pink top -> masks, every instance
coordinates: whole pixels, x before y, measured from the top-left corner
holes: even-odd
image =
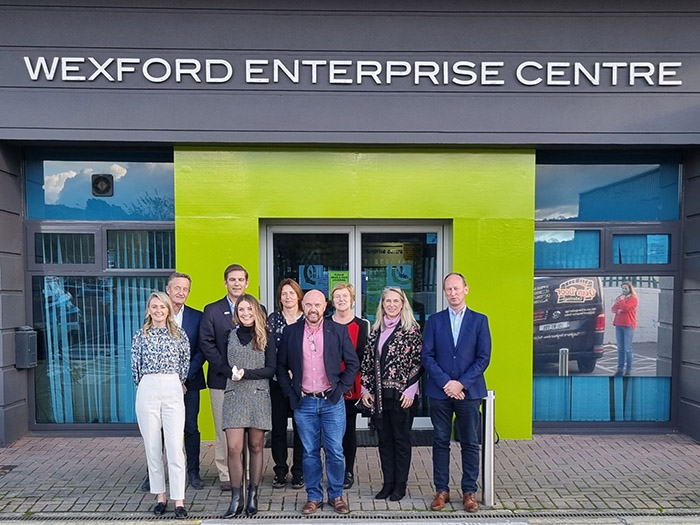
[[[304,326],[303,341],[303,369],[301,385],[302,392],[309,393],[318,393],[327,391],[331,386],[325,370],[324,353],[323,320],[318,328],[312,329],[306,322]]]

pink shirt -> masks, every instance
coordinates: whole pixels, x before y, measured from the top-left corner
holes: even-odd
[[[301,386],[302,392],[309,393],[318,393],[327,391],[331,386],[325,370],[324,353],[323,320],[318,328],[312,329],[306,322],[304,326],[303,341],[303,368]]]

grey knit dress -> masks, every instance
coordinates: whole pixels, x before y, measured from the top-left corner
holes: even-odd
[[[224,394],[222,423],[224,428],[254,428],[264,430],[271,430],[271,403],[269,389],[269,379],[252,379],[248,377],[247,371],[265,368],[265,352],[254,350],[252,341],[245,345],[241,344],[235,329],[230,334],[228,346],[228,361],[230,366],[245,369],[246,373],[243,379],[239,381],[228,379]]]

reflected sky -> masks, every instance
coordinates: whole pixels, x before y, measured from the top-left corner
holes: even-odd
[[[658,164],[612,165],[546,165],[538,164],[536,178],[536,220],[557,220],[576,219],[579,214],[579,202],[580,194],[594,189],[603,187],[626,179],[632,178],[659,167]]]
[[[52,219],[125,220],[174,220],[174,167],[172,162],[113,162],[62,160],[45,160],[42,164],[43,178],[40,194],[37,190],[39,181],[30,173],[29,180],[34,179],[38,185],[28,185],[30,215],[37,218]],[[93,196],[91,183],[93,174],[112,174],[114,182],[114,192],[112,197]]]

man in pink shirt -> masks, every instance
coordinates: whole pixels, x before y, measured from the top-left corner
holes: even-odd
[[[323,504],[323,490],[321,486],[323,471],[320,450],[322,434],[326,465],[328,502],[336,512],[343,514],[350,512],[347,503],[343,498],[344,462],[342,441],[345,430],[345,407],[343,395],[351,389],[360,366],[356,352],[345,327],[323,317],[326,306],[325,295],[318,290],[311,290],[305,294],[302,304],[304,318],[284,329],[278,350],[277,379],[284,393],[289,399],[304,450],[303,469],[307,493],[307,501],[301,511],[305,514],[314,514]]]

